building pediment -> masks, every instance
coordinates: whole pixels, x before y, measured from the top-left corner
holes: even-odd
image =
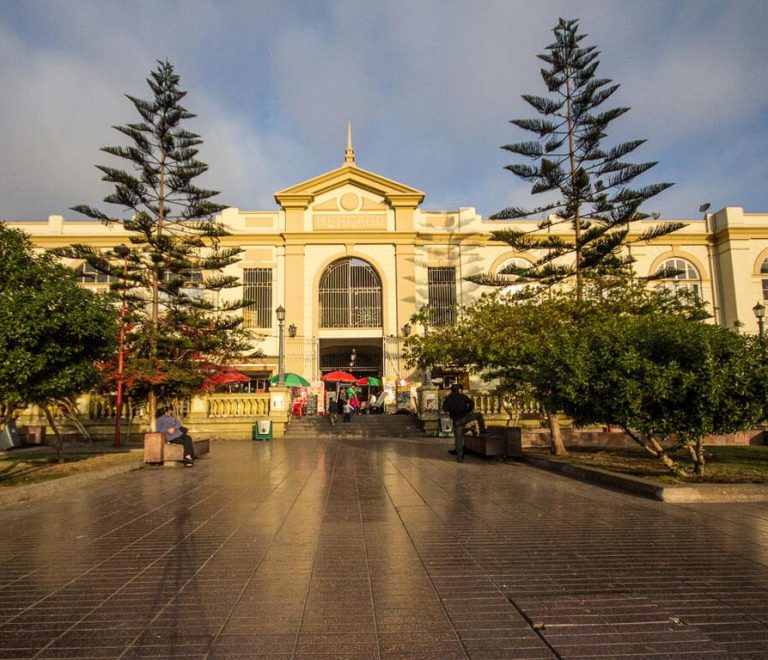
[[[375,198],[383,198],[391,208],[416,208],[424,199],[424,192],[358,167],[353,163],[345,163],[341,167],[275,193],[275,200],[285,209],[306,209],[317,198],[338,189],[340,193],[338,200],[324,201],[323,205],[328,205],[330,211],[333,204],[339,205],[344,209],[346,193],[341,190],[351,187],[361,190],[363,203],[375,204],[375,202],[366,202],[367,197],[364,193],[369,193]]]

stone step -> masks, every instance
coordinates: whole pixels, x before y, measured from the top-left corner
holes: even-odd
[[[416,417],[412,415],[386,415],[364,416],[352,416],[351,422],[345,423],[339,418],[334,426],[328,417],[293,417],[286,432],[286,436],[291,438],[334,437],[366,438],[385,437],[424,437],[423,432]]]

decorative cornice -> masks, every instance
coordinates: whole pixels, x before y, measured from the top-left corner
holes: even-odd
[[[298,209],[302,210],[307,208],[314,199],[314,195],[308,194],[289,194],[291,193],[282,195],[275,194],[275,198],[280,205],[286,210],[293,209]]]
[[[710,236],[710,241],[717,244],[733,240],[768,239],[768,227],[728,227],[715,233]]]
[[[353,164],[346,163],[342,166],[326,173],[277,192],[274,196],[277,202],[286,209],[285,203],[293,204],[292,208],[301,208],[296,204],[296,200],[310,199],[304,207],[308,206],[312,199],[328,191],[350,184],[394,201],[400,206],[411,206],[415,208],[424,198],[425,194],[419,190],[360,168]]]
[[[414,193],[395,193],[386,194],[385,196],[387,200],[393,208],[410,208],[415,209],[424,200],[424,193],[418,192]]]

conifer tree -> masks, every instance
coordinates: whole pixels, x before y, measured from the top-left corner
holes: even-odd
[[[527,288],[525,295],[573,278],[577,300],[581,300],[586,280],[631,275],[632,258],[622,247],[632,242],[651,240],[678,230],[683,223],[665,222],[647,229],[635,237],[629,237],[630,224],[648,218],[639,208],[644,202],[670,187],[672,183],[659,183],[630,187],[634,180],[654,166],[655,162],[631,164],[624,159],[643,144],[645,140],[628,141],[609,148],[603,146],[609,125],[628,111],[626,107],[601,109],[620,86],[596,75],[599,52],[595,47],[581,44],[587,35],[579,33],[578,21],[560,19],[553,31],[555,39],[539,57],[546,65],[541,71],[549,96],[522,95],[523,99],[539,114],[537,118],[511,120],[512,124],[534,135],[533,139],[503,146],[506,151],[522,157],[525,161],[509,165],[505,168],[532,185],[531,194],[544,196],[548,201],[533,209],[509,207],[493,215],[490,219],[507,219],[537,217],[541,219],[533,231],[503,230],[491,232],[493,239],[505,242],[518,251],[535,251],[540,255],[530,267],[508,266],[502,274],[516,276],[519,283],[542,285]],[[506,286],[509,280],[479,276],[472,280],[485,285]],[[570,225],[570,231],[556,234],[546,231],[557,225]]]
[[[179,88],[179,78],[170,62],[160,61],[147,80],[153,96],[150,101],[127,95],[140,117],[140,122],[113,127],[128,140],[128,145],[105,147],[101,150],[125,162],[129,169],[98,165],[103,180],[113,185],[113,191],[103,201],[124,209],[120,218],[84,204],[71,209],[109,225],[122,225],[131,244],[103,251],[87,245],[74,245],[57,252],[62,256],[85,260],[99,272],[109,274],[115,281],[113,288],[124,306],[126,353],[125,377],[140,391],[142,384],[153,429],[159,395],[165,399],[193,391],[203,378],[200,366],[227,359],[250,345],[241,327],[241,317],[232,313],[242,307],[241,301],[221,303],[217,292],[239,286],[238,278],[221,275],[222,268],[237,261],[240,249],[221,246],[221,238],[229,233],[213,216],[226,207],[212,200],[219,192],[198,187],[194,181],[209,168],[197,158],[201,137],[185,128],[184,122],[194,117],[181,103],[187,93]]]

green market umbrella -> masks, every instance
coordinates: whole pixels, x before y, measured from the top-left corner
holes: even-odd
[[[378,378],[371,376],[367,376],[369,377],[364,377],[357,380],[356,383],[359,386],[380,386],[381,382]]]
[[[286,372],[284,375],[284,382],[286,386],[295,387],[309,387],[311,383],[301,376],[291,372]],[[280,377],[276,375],[269,380],[272,385],[277,385]]]

